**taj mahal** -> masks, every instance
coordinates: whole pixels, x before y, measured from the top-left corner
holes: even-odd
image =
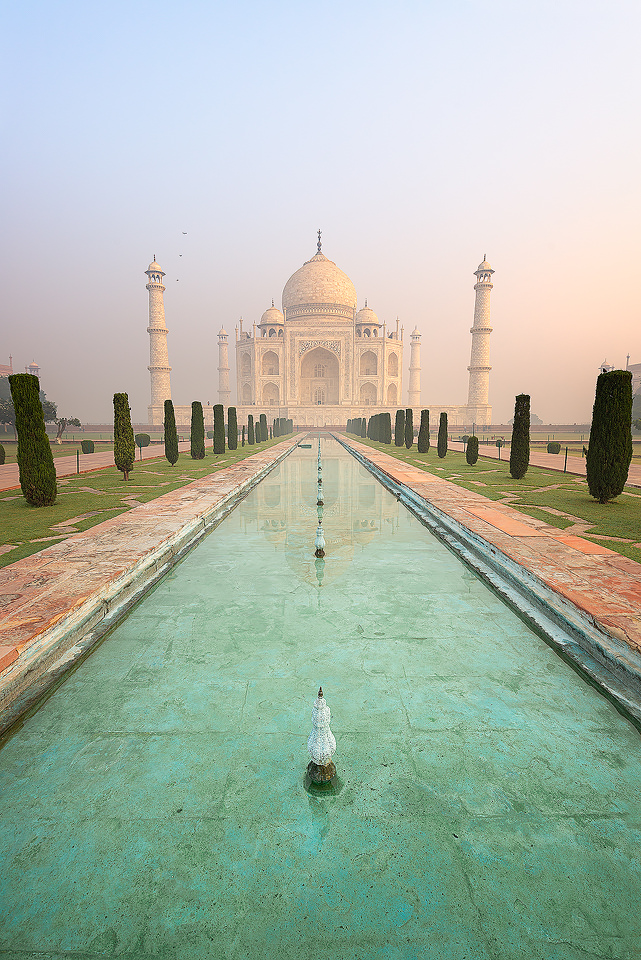
[[[248,330],[241,319],[235,331],[235,397],[239,424],[264,411],[269,420],[278,417],[292,418],[296,426],[343,426],[348,419],[388,411],[393,415],[398,407],[413,407],[416,423],[422,408],[429,408],[432,420],[444,411],[452,425],[490,424],[489,379],[490,296],[493,270],[485,257],[476,270],[475,299],[467,404],[457,405],[422,402],[420,346],[421,334],[416,325],[409,338],[409,382],[406,395],[403,390],[405,334],[397,319],[390,329],[367,304],[357,310],[357,294],[351,279],[321,251],[321,234],[318,230],[317,252],[290,276],[283,289],[281,310],[272,303]],[[163,296],[163,272],[155,258],[144,273],[148,276],[151,397],[149,424],[163,423],[165,399],[171,399],[170,373]],[[218,399],[226,408],[233,403],[228,332],[222,327],[218,335],[219,372]],[[191,406],[175,405],[177,423],[190,423]],[[211,426],[212,408],[206,408],[205,417]]]

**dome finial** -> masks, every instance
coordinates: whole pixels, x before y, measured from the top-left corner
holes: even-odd
[[[271,303],[272,309],[274,306],[274,300],[272,297]]]
[[[319,228],[318,232],[317,253],[321,253],[321,234],[322,232]]]
[[[368,306],[368,301],[366,297],[365,299],[365,308],[369,307]]]

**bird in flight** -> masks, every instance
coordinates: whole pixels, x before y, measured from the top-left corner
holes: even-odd
[[[182,233],[183,235],[187,235],[187,232],[183,231]]]

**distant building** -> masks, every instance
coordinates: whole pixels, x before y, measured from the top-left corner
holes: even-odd
[[[36,361],[32,360],[30,364],[25,367],[25,373],[31,374],[36,376],[40,379],[40,368]]]
[[[0,377],[7,377],[13,374],[12,357],[10,354],[9,359],[9,365],[0,364]]]

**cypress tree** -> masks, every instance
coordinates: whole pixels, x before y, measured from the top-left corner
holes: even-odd
[[[213,451],[216,455],[225,453],[224,409],[222,404],[215,404],[213,408],[214,422],[214,430]]]
[[[530,395],[521,394],[515,397],[515,407],[510,455],[510,473],[513,479],[522,479],[526,474],[529,464],[530,436]]]
[[[404,410],[399,409],[396,411],[394,439],[395,446],[400,447],[404,445],[405,421],[405,414]]]
[[[192,401],[191,426],[191,447],[190,451],[192,459],[204,459],[205,455],[204,421],[202,403],[198,401]]]
[[[242,447],[246,446],[245,445],[245,427],[243,424],[242,429]]]
[[[280,435],[280,430],[279,426],[280,422],[279,419],[275,419],[274,422],[273,429],[273,433],[274,437],[279,437]]]
[[[442,459],[446,456],[448,447],[448,433],[447,412],[441,412],[440,416],[437,446],[438,457]]]
[[[4,446],[0,443],[0,465],[4,465],[5,464],[6,454]]]
[[[627,478],[632,455],[631,423],[632,419],[632,375],[630,371],[616,370],[600,374],[597,380],[589,442],[586,460],[587,482],[591,496],[603,503],[615,498],[623,491]]]
[[[113,398],[114,408],[114,458],[116,467],[123,473],[123,479],[127,481],[135,461],[135,445],[128,400],[128,395],[124,393],[116,393]]]
[[[466,460],[469,465],[475,465],[478,459],[479,442],[477,436],[470,436],[467,442],[466,453]]]
[[[170,400],[164,400],[164,443],[165,457],[172,466],[177,462],[179,454],[178,449],[178,440],[173,402]]]
[[[427,453],[430,447],[429,430],[429,410],[424,408],[421,412],[421,419],[418,438],[418,453]]]
[[[57,494],[56,474],[50,443],[46,433],[38,378],[32,374],[12,374],[8,377],[15,414],[15,429],[18,437],[17,456],[20,484],[23,495],[29,504],[36,507],[54,505]]]
[[[273,433],[272,428],[270,425],[269,432],[269,439],[272,440],[273,438]]]
[[[405,412],[405,428],[404,433],[405,445],[408,450],[413,446],[414,429],[413,426],[413,408],[407,408]]]
[[[389,412],[387,412],[382,414],[383,426],[383,442],[389,445],[392,441],[391,416]]]
[[[367,425],[366,418],[362,418],[361,421],[361,431],[360,435],[362,439],[367,437]]]
[[[258,444],[262,441],[261,430],[262,429],[259,417],[255,422],[254,427],[254,431],[255,443]]]
[[[261,437],[261,441],[266,441],[268,438],[268,432],[266,416],[265,414],[261,414],[260,417]]]
[[[255,445],[255,436],[253,415],[248,415],[247,439],[248,445]]]
[[[229,407],[228,410],[228,438],[227,436],[229,450],[236,450],[238,446],[238,435],[237,412],[236,407]]]

